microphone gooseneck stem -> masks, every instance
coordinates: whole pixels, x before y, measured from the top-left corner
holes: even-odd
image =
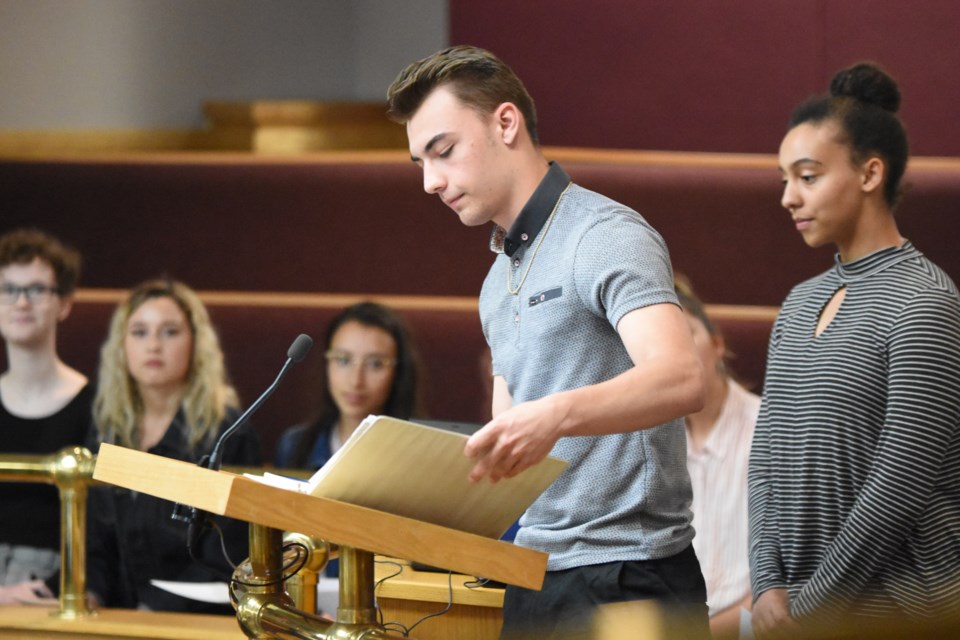
[[[274,391],[292,365],[303,360],[311,349],[313,342],[311,338],[305,334],[299,334],[288,350],[287,359],[273,382],[257,399],[217,440],[211,453],[199,461],[199,466],[214,470],[221,469],[224,443],[234,433],[245,424],[247,420]],[[198,545],[200,537],[207,523],[208,515],[199,509],[177,503],[171,515],[173,519],[187,522],[187,547],[190,558],[198,559]]]
[[[273,382],[257,400],[223,433],[216,443],[210,455],[208,462],[207,467],[214,470],[220,470],[224,443],[231,435],[244,425],[251,414],[256,411],[263,402],[271,395],[294,362],[293,358],[288,358]]]
[[[257,410],[260,406],[273,392],[292,365],[303,360],[309,352],[313,343],[312,339],[306,334],[300,334],[291,345],[287,352],[287,359],[274,381],[264,392],[218,439],[205,465],[201,460],[201,466],[218,471],[222,463],[223,447],[226,440],[243,425],[251,414]]]

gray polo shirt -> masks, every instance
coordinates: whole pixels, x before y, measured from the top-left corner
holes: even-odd
[[[503,242],[508,252],[498,255],[485,280],[480,298],[481,321],[492,352],[494,374],[504,376],[515,404],[608,380],[631,368],[632,362],[614,327],[631,310],[661,303],[676,303],[669,256],[663,239],[638,213],[605,197],[572,184],[559,165],[554,164]],[[550,454],[570,462],[568,470],[526,511],[516,541],[520,545],[549,553],[549,571],[614,561],[655,559],[671,556],[685,549],[693,538],[690,482],[686,468],[684,427],[679,419],[650,429],[611,435],[561,438]]]

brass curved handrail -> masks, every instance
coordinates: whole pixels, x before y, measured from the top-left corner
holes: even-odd
[[[86,513],[88,486],[94,482],[92,478],[95,458],[87,448],[72,446],[47,455],[8,454],[0,455],[0,482],[33,482],[55,484],[59,491],[61,515],[60,522],[60,558],[61,562],[59,608],[53,615],[68,619],[80,618],[96,613],[89,606],[86,596]]]
[[[250,558],[239,567],[234,577],[232,593],[240,626],[249,637],[336,639],[394,640],[401,637],[386,631],[377,621],[373,589],[373,553],[341,547],[340,603],[336,620],[320,618],[309,610],[315,610],[315,603],[303,597],[296,603],[284,589],[282,573],[283,533],[257,524],[250,524]],[[58,488],[61,506],[61,565],[59,607],[52,615],[66,619],[75,619],[97,614],[89,605],[86,595],[86,523],[88,488],[96,482],[92,477],[96,457],[86,448],[72,445],[50,455],[0,454],[0,482],[28,482],[54,484]],[[298,539],[314,556],[304,569],[308,573],[320,571],[331,553],[326,543],[289,533],[288,540]]]
[[[292,638],[304,640],[400,640],[405,637],[389,632],[378,622],[374,591],[373,553],[340,546],[339,604],[335,620],[321,617],[301,608],[284,588],[283,567],[283,532],[255,523],[250,523],[250,558],[238,567],[231,582],[231,596],[234,602],[240,627],[249,638]],[[325,558],[321,558],[316,565],[309,567],[311,571],[321,569]],[[306,546],[314,546],[315,541],[309,541]],[[288,541],[296,534],[287,534]]]
[[[78,446],[69,446],[51,454],[0,454],[0,482],[24,482],[54,484],[58,488],[61,512],[60,545],[60,582],[59,607],[54,615],[66,619],[74,619],[96,614],[86,598],[86,548],[87,498],[89,485],[98,483],[92,479],[96,458],[88,449]],[[226,469],[238,473],[251,469],[230,467]]]

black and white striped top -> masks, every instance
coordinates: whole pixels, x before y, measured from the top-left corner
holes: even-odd
[[[792,616],[831,619],[841,614],[874,615],[905,614],[921,618],[939,616],[960,606],[960,299],[951,279],[907,242],[902,247],[885,249],[845,265],[838,260],[833,269],[796,287],[784,303],[771,335],[764,393],[749,465],[750,559],[754,598],[770,588],[788,588]],[[835,292],[846,286],[846,296],[833,321],[819,337],[814,334],[820,313]]]

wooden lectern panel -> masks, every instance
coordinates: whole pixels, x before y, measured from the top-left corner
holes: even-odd
[[[192,464],[112,445],[102,443],[93,475],[94,479],[226,516],[275,528],[319,537],[334,543],[384,555],[403,558],[532,589],[541,589],[548,555],[508,543],[347,503],[307,495],[270,486],[230,473],[205,469]]]
[[[499,640],[502,624],[502,608],[504,593],[503,588],[470,588],[466,585],[475,582],[472,577],[455,574],[451,576],[444,572],[428,572],[415,570],[404,560],[379,558],[375,570],[377,604],[385,622],[395,622],[408,627],[422,620],[413,631],[412,636],[420,640]],[[425,618],[444,609],[449,601],[450,609],[442,615]]]

